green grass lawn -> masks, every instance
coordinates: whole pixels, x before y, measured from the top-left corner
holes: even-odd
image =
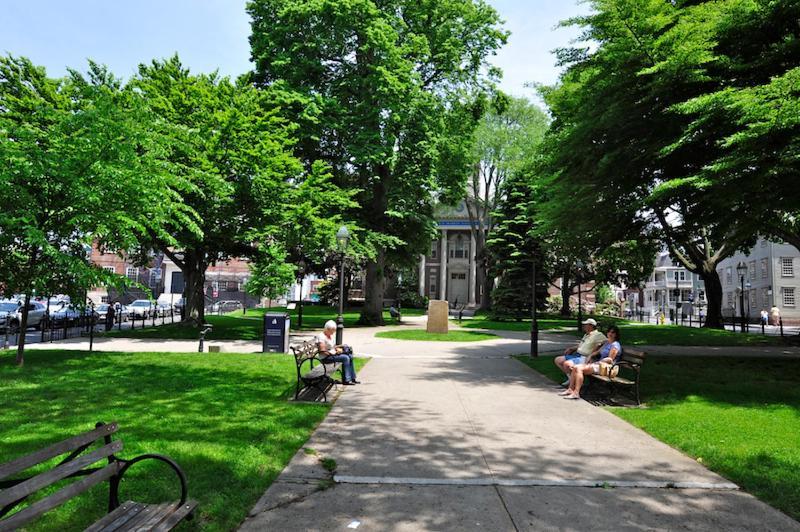
[[[751,358],[693,357],[665,357],[651,356],[643,366],[641,386],[643,400],[648,408],[638,409],[611,408],[613,413],[693,457],[761,499],[796,519],[800,518],[800,389],[800,360],[777,360],[767,361]],[[526,356],[519,359],[557,382],[563,381],[563,376],[554,365],[550,356],[532,360]]]
[[[136,353],[118,353],[28,350],[24,369],[15,366],[12,353],[0,356],[0,463],[24,455],[57,441],[93,428],[96,421],[118,421],[125,448],[119,455],[125,459],[151,452],[166,454],[176,460],[186,472],[190,496],[200,501],[196,518],[184,529],[233,530],[328,412],[328,405],[292,403],[286,400],[294,391],[296,372],[293,359],[287,355]],[[30,530],[80,530],[106,513],[108,486],[107,482],[48,514]],[[139,464],[127,473],[120,496],[143,502],[162,502],[179,496],[173,476],[160,466]]]
[[[490,319],[485,311],[479,311],[474,318],[467,320],[463,320],[460,325],[465,328],[516,331],[529,331],[531,328],[531,319],[526,319],[519,321],[502,321]],[[577,318],[567,318],[554,314],[542,314],[537,317],[537,321],[539,330],[550,330],[562,328],[575,328],[577,331]],[[601,316],[586,315],[586,318],[593,317],[599,322],[604,323],[610,323],[623,324],[628,322],[620,318]],[[457,319],[452,322],[458,324]]]
[[[213,330],[205,337],[210,340],[260,340],[262,336],[263,317],[266,312],[287,313],[286,308],[272,308],[270,309],[248,309],[244,314],[240,311],[219,315],[206,314],[206,322],[213,325]],[[198,331],[176,323],[142,329],[114,331],[105,334],[116,337],[178,339],[198,339]],[[321,330],[324,323],[328,320],[335,319],[338,311],[330,306],[314,306],[305,306],[303,310],[303,330]],[[347,329],[361,326],[358,322],[361,309],[348,309],[344,314],[344,324]],[[403,315],[408,316],[424,314],[423,309],[402,309]],[[289,312],[293,329],[297,329],[298,319],[297,308]],[[387,324],[397,324],[397,320],[392,319],[387,311],[383,315]]]
[[[747,346],[770,345],[780,345],[784,342],[780,337],[738,333],[719,329],[693,328],[674,325],[624,325],[620,326],[622,345],[645,345],[718,346]],[[571,331],[563,333],[578,336],[577,332]]]
[[[405,330],[395,330],[379,332],[375,334],[376,337],[402,340],[423,341],[439,341],[462,342],[470,342],[488,340],[497,338],[495,334],[484,333],[476,331],[450,331],[446,334],[438,333],[428,333],[422,329],[409,329]]]

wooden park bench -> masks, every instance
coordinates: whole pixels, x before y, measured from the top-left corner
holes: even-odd
[[[318,344],[314,341],[307,341],[298,346],[290,346],[295,358],[297,371],[297,381],[295,399],[297,400],[301,392],[307,389],[312,388],[319,390],[323,395],[324,401],[327,401],[327,391],[335,382],[332,376],[337,371],[341,371],[341,363],[336,362],[326,363],[319,356]],[[303,366],[308,364],[308,370],[304,372]],[[315,360],[318,364],[315,367]]]
[[[619,386],[628,389],[633,389],[635,398],[637,405],[641,405],[640,398],[640,377],[641,367],[645,359],[646,353],[637,349],[624,348],[620,359],[615,365],[619,367],[619,373],[614,377],[604,376],[596,374],[590,375],[595,379],[607,383],[610,388],[610,393],[612,396]]]
[[[30,454],[0,465],[0,531],[4,532],[17,529],[102,482],[109,480],[109,497],[108,514],[85,530],[94,532],[139,530],[146,531],[169,531],[184,519],[190,519],[197,502],[187,499],[187,487],[185,475],[178,465],[168,457],[156,454],[145,454],[129,460],[115,456],[124,448],[121,440],[112,440],[111,435],[118,430],[118,423],[98,423],[95,429],[59,442]],[[119,488],[121,480],[130,467],[143,460],[157,460],[165,463],[176,473],[181,485],[181,500],[157,505],[131,502],[119,503]],[[10,512],[37,492],[69,479],[76,479],[56,491],[23,507],[14,513]],[[29,476],[17,477],[29,469],[61,455],[68,455],[54,466]],[[98,446],[93,450],[89,449],[97,442]]]

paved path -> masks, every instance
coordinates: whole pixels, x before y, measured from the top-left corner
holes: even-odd
[[[241,530],[368,530],[372,531],[467,530],[515,531],[520,530],[800,530],[800,524],[745,493],[692,460],[605,411],[582,401],[561,400],[553,384],[507,355],[525,351],[525,343],[511,335],[497,341],[470,343],[407,342],[378,340],[367,330],[352,330],[345,340],[374,357],[360,375],[363,385],[346,388],[324,422],[253,509]],[[334,484],[319,463],[322,457],[335,459],[337,466]],[[544,335],[548,346],[559,349],[563,340]],[[585,487],[605,483],[607,488]],[[675,484],[684,489],[663,488]]]

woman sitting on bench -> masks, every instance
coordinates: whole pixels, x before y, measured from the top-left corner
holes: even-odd
[[[361,384],[356,379],[356,374],[353,362],[352,350],[346,346],[337,346],[333,338],[336,331],[337,325],[333,320],[329,320],[324,325],[323,332],[318,335],[317,340],[319,353],[323,363],[329,363],[338,362],[342,363],[343,380],[342,384],[348,385]]]
[[[585,375],[600,373],[600,363],[613,364],[617,362],[622,353],[622,349],[620,343],[620,332],[618,326],[612,326],[608,329],[606,342],[587,359],[587,363],[577,365],[573,367],[570,375],[570,383],[567,389],[559,393],[567,399],[571,399],[575,400],[580,399],[580,391],[584,381]],[[599,357],[596,361],[591,363],[588,361],[595,357]]]

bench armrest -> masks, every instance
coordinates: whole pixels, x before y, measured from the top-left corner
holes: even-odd
[[[145,454],[129,460],[116,459],[124,464],[121,468],[119,472],[114,478],[111,484],[111,502],[114,509],[120,505],[119,498],[119,483],[124,475],[130,467],[139,462],[146,460],[156,460],[166,463],[177,475],[181,485],[181,496],[179,505],[183,505],[186,502],[188,493],[185,474],[177,463],[169,457],[158,454]]]

